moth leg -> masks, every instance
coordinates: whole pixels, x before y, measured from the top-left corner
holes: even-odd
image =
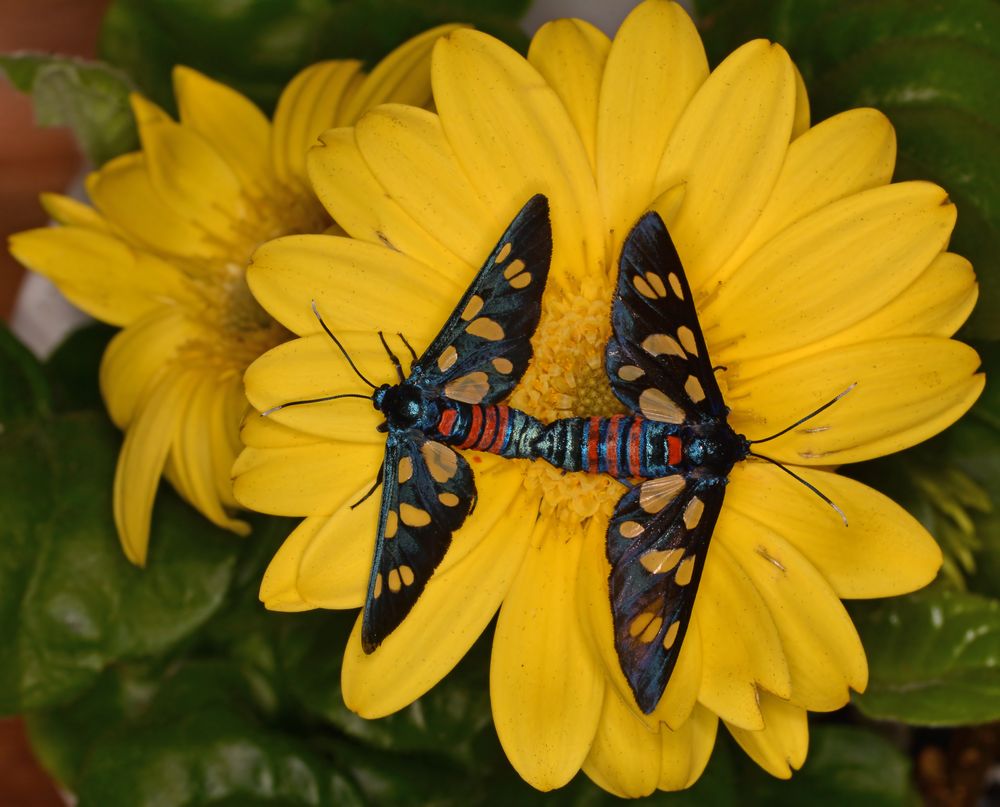
[[[417,362],[417,355],[414,349],[403,334],[402,332],[397,332],[397,334],[404,344],[410,353],[412,357],[413,362]]]
[[[398,377],[400,383],[405,383],[406,378],[403,372],[401,364],[397,356],[391,350],[386,340],[382,331],[378,331],[379,338],[384,348],[392,362],[396,370]]]
[[[379,487],[382,483],[383,479],[383,466],[380,465],[378,470],[377,477],[373,485],[363,497],[349,507],[353,510],[356,508],[370,497]]]

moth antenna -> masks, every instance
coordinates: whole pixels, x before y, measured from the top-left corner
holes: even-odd
[[[402,332],[397,332],[397,334],[404,344],[410,353],[412,357],[412,361],[415,363],[418,359],[417,355],[414,349],[403,334]]]
[[[774,434],[766,438],[748,441],[751,445],[770,441],[787,433],[793,429],[821,413],[844,397],[857,386],[858,382],[854,382],[848,387],[833,398],[809,414],[789,426]]]
[[[342,353],[352,369],[358,377],[373,389],[377,389],[377,386],[364,376],[356,366],[346,350],[324,321],[318,310],[315,300],[311,300],[311,304],[312,310],[321,325],[323,329],[332,340]]]
[[[378,335],[383,346],[394,366],[401,384],[406,380],[402,370],[401,364],[397,356],[391,350],[386,340],[382,331],[378,331]]]
[[[266,417],[274,412],[284,408],[306,404],[328,401],[343,398],[358,398],[366,400],[371,400],[371,396],[367,396],[361,394],[347,393],[311,399],[298,400],[285,403],[272,407],[260,413],[262,417]]]
[[[798,475],[779,462],[765,456],[749,452],[749,455],[765,461],[777,467],[804,485],[817,495],[840,515],[845,527],[848,527],[848,520],[843,510],[815,486]]]

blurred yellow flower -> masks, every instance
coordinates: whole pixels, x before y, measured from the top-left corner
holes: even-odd
[[[430,101],[429,60],[434,40],[456,26],[441,26],[404,43],[366,75],[356,60],[320,62],[299,73],[282,93],[272,124],[253,103],[236,91],[185,67],[175,68],[174,80],[180,123],[140,96],[131,99],[143,149],[114,159],[88,177],[86,187],[94,208],[60,195],[45,195],[42,203],[61,227],[30,230],[11,237],[10,250],[21,263],[51,279],[72,302],[94,317],[123,328],[106,349],[99,380],[111,418],[126,434],[114,480],[114,517],[124,552],[133,563],[145,564],[153,503],[161,474],[210,521],[243,535],[250,528],[232,516],[231,466],[241,446],[237,429],[247,406],[242,387],[242,372],[253,359],[290,336],[256,303],[246,287],[245,266],[256,245],[286,233],[321,232],[332,224],[309,187],[305,166],[306,151],[326,127],[353,123],[368,108],[390,100],[421,105]]]
[[[849,529],[822,501],[773,466],[745,461],[734,470],[678,665],[655,712],[642,716],[620,670],[613,644],[604,543],[608,514],[623,489],[617,481],[472,454],[480,502],[406,621],[371,655],[363,654],[357,626],[346,650],[341,686],[349,708],[369,718],[393,713],[426,692],[462,657],[499,609],[491,666],[491,703],[499,738],[514,767],[543,791],[565,785],[580,769],[611,793],[633,797],[692,785],[710,758],[719,719],[757,764],[784,778],[806,758],[808,710],[833,711],[867,685],[867,659],[841,598],[885,597],[917,589],[933,579],[942,559],[935,542],[909,514],[877,492],[828,469],[904,449],[941,431],[968,409],[984,387],[976,352],[949,338],[970,313],[978,292],[970,263],[946,251],[956,212],[942,189],[924,182],[890,184],[895,158],[894,132],[884,116],[870,108],[848,111],[810,128],[806,89],[784,49],[764,40],[744,45],[710,73],[699,36],[683,9],[665,0],[645,0],[627,18],[613,41],[582,20],[553,21],[534,37],[527,60],[486,34],[460,30],[437,42],[433,58],[434,113],[397,104],[373,110],[352,127],[328,131],[307,162],[316,193],[351,238],[291,235],[257,250],[247,280],[266,311],[300,337],[265,354],[246,373],[247,397],[260,411],[287,401],[362,390],[308,309],[313,297],[364,372],[376,383],[395,379],[373,332],[403,330],[420,352],[436,333],[504,226],[528,196],[541,192],[550,198],[555,252],[532,364],[510,403],[542,419],[620,412],[604,374],[604,347],[620,243],[641,213],[653,207],[664,217],[683,261],[735,429],[754,439],[779,431],[856,381],[856,389],[817,419],[768,444],[768,452],[824,491],[850,516]],[[377,501],[349,509],[375,478],[384,445],[375,411],[363,401],[342,401],[286,409],[248,422],[234,491],[241,502],[262,511],[308,516],[273,559],[260,593],[274,609],[355,608],[364,602],[376,525]]]

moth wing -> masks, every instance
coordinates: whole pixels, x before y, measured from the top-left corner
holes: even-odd
[[[606,350],[606,370],[614,393],[630,409],[651,419],[670,423],[697,422],[724,417],[728,412],[714,374],[690,289],[678,255],[664,223],[656,212],[651,211],[640,218],[624,242],[619,262],[619,274],[612,309],[612,335]]]
[[[451,399],[473,404],[497,402],[509,395],[526,370],[532,356],[531,338],[540,318],[542,297],[551,262],[552,238],[547,197],[538,193],[526,203],[503,234],[441,331],[411,370],[411,380],[424,388],[437,391]]]
[[[648,714],[656,708],[673,671],[690,621],[711,537],[723,503],[725,484],[717,481],[689,481],[680,474],[646,481],[627,492],[618,503],[608,527],[606,549],[612,567],[609,582],[616,650],[620,665],[642,711]]]
[[[366,653],[372,653],[409,613],[450,546],[452,535],[462,524],[475,505],[476,491],[472,473],[467,461],[448,446],[426,438],[421,432],[413,430],[388,439],[383,471],[383,489],[374,556],[362,623],[362,644]]]

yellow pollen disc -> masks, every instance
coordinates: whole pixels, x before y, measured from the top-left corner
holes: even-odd
[[[406,503],[401,503],[399,511],[401,520],[405,524],[412,527],[420,527],[427,526],[431,521],[430,515],[424,510]]]
[[[484,304],[483,299],[477,295],[473,295],[467,304],[461,315],[461,319],[468,321],[474,318],[481,310]]]
[[[674,579],[677,585],[685,586],[689,584],[693,576],[695,560],[696,556],[690,556],[681,562]]]
[[[676,640],[680,626],[680,621],[676,621],[671,624],[666,633],[662,642],[664,649],[668,650],[671,649]]]
[[[386,519],[386,524],[384,533],[384,537],[388,539],[394,538],[398,530],[398,516],[397,512],[393,510],[389,510]]]

